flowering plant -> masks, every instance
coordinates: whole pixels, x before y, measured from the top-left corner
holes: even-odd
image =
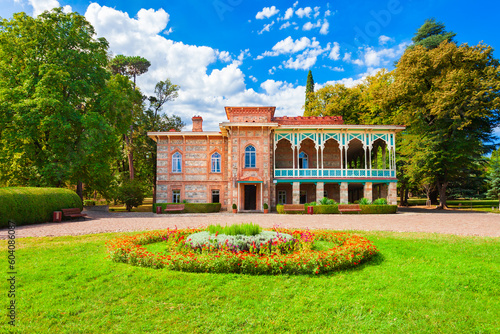
[[[365,261],[377,253],[376,247],[367,239],[353,234],[323,230],[309,230],[274,228],[274,232],[290,235],[300,242],[294,243],[292,252],[282,253],[269,247],[266,251],[244,251],[232,249],[228,247],[208,247],[204,250],[196,250],[186,247],[186,236],[202,231],[199,229],[179,229],[148,232],[109,241],[107,245],[109,256],[113,261],[127,263],[138,266],[192,272],[262,274],[320,274],[355,266]],[[147,250],[145,245],[158,242],[165,242],[166,253],[154,253]],[[314,241],[326,241],[335,245],[327,250],[314,250]]]

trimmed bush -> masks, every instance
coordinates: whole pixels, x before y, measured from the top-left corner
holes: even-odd
[[[15,221],[17,225],[21,225],[50,222],[53,218],[53,211],[60,211],[64,208],[83,208],[81,198],[73,191],[68,189],[58,188],[17,187],[10,187],[8,188],[0,188],[0,227],[8,227],[8,220]]]
[[[371,204],[373,205],[360,205],[361,211],[362,209],[361,214],[393,214],[397,213],[397,205],[377,205]]]
[[[177,213],[204,213],[219,212],[221,208],[221,203],[186,203],[184,204],[185,208],[182,212],[177,211]],[[178,203],[155,203],[153,206],[153,212],[156,212],[156,207],[161,205],[163,213],[167,213],[165,211],[167,204],[180,204]],[[167,212],[170,213],[175,213],[173,212]]]
[[[339,214],[338,205],[316,205],[318,206],[314,206],[314,214]]]
[[[372,204],[375,205],[386,205],[388,204],[387,199],[383,198],[379,198],[375,200],[374,200]]]
[[[212,234],[222,234],[234,236],[239,234],[243,235],[250,236],[256,235],[262,232],[262,228],[259,225],[251,223],[245,223],[243,224],[235,224],[227,226],[221,226],[220,224],[214,225],[208,225],[208,231]]]

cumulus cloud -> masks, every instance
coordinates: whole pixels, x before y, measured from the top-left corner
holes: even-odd
[[[306,7],[304,8],[300,8],[295,11],[295,14],[300,18],[306,17],[310,17],[311,11],[312,13],[312,8],[310,7]]]
[[[262,11],[258,12],[256,15],[256,19],[260,19],[269,18],[277,14],[278,14],[279,10],[274,6],[270,7],[264,7]]]
[[[60,6],[59,2],[56,0],[29,0],[29,4],[33,7],[33,16],[37,16],[47,10],[51,10],[52,9]],[[70,11],[71,11],[71,7],[69,6],[65,6],[66,11],[68,8],[66,8],[67,7],[69,7]]]
[[[279,29],[281,30],[284,29],[288,28],[291,24],[290,22],[285,22],[287,23],[282,24]]]
[[[320,34],[324,35],[328,34],[329,30],[329,22],[325,19],[323,22],[322,26],[321,24]]]
[[[380,35],[378,41],[379,41],[379,45],[384,45],[388,43],[389,42],[394,42],[394,39],[384,35]]]
[[[260,34],[264,34],[262,33],[266,31],[269,32],[271,28],[275,23],[275,21],[273,21],[269,24],[264,25],[263,29],[257,33]]]
[[[292,17],[294,12],[293,8],[288,8],[285,13],[284,20],[288,20]]]
[[[338,42],[334,42],[333,45],[333,46],[329,54],[328,58],[332,60],[339,60],[340,58],[340,46]]]

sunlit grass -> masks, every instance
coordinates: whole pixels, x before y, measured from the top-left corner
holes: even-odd
[[[142,268],[120,263],[115,263],[106,258],[105,241],[125,235],[125,233],[17,239],[17,326],[13,332],[7,325],[6,311],[1,316],[0,333],[230,333],[347,333],[493,333],[498,331],[500,307],[500,238],[467,237],[422,233],[356,232],[372,241],[380,249],[380,256],[354,269],[318,276],[255,276],[231,274],[199,274]],[[2,239],[0,248],[6,250],[7,243]],[[4,294],[4,306],[8,302]]]

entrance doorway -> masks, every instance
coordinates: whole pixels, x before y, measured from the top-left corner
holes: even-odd
[[[254,185],[245,185],[244,188],[244,210],[256,210],[256,186]]]

